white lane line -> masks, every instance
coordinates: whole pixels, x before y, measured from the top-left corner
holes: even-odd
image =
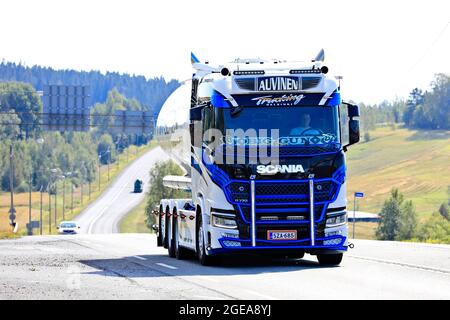
[[[141,260],[148,260],[146,258],[138,256],[132,256],[135,258]]]
[[[275,300],[275,298],[264,294],[262,294],[258,292],[251,290],[245,290],[247,293],[258,296],[264,299],[271,300]]]
[[[168,268],[174,270],[179,268],[173,266],[162,263],[157,263],[155,264],[163,267]]]
[[[380,259],[362,256],[355,256],[350,254],[346,256],[348,257],[363,260],[376,262],[394,265],[424,270],[449,274],[450,273],[450,269],[438,268],[431,267],[427,266],[412,264],[395,261],[390,260]]]

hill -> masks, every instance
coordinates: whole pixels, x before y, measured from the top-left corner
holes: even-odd
[[[383,127],[370,132],[371,138],[370,142],[363,142],[349,148],[347,156],[348,162],[348,181],[349,209],[353,211],[353,194],[356,190],[365,192],[365,198],[358,200],[360,211],[379,212],[383,204],[384,200],[388,198],[390,190],[395,186],[404,194],[406,199],[413,201],[420,220],[436,212],[442,203],[448,201],[448,189],[450,185],[450,131],[421,131]]]

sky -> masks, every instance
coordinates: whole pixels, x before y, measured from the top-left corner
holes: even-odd
[[[274,0],[229,0],[225,1],[203,0],[151,0],[0,0],[0,60],[20,62],[28,66],[39,65],[58,69],[95,70],[143,75],[149,78],[163,76],[168,79],[185,80],[191,76],[190,54],[192,50],[200,60],[207,60],[211,63],[223,64],[237,58],[253,58],[292,60],[311,60],[321,48],[325,49],[325,62],[332,74],[342,76],[341,88],[343,99],[373,104],[381,101],[407,97],[409,92],[416,87],[428,89],[435,73],[450,73],[450,0],[403,1],[399,0],[339,0],[304,1]]]

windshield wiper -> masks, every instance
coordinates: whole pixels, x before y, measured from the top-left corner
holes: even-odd
[[[244,109],[244,108],[237,106],[239,107],[233,107],[230,112],[231,117],[234,118],[238,116]]]

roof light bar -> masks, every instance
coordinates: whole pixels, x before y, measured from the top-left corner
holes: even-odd
[[[234,71],[233,74],[236,75],[264,75],[265,73],[265,71],[263,70],[247,70],[243,71]]]
[[[296,69],[288,71],[290,72],[288,73],[292,74],[318,74],[322,73],[322,70],[320,69]]]

